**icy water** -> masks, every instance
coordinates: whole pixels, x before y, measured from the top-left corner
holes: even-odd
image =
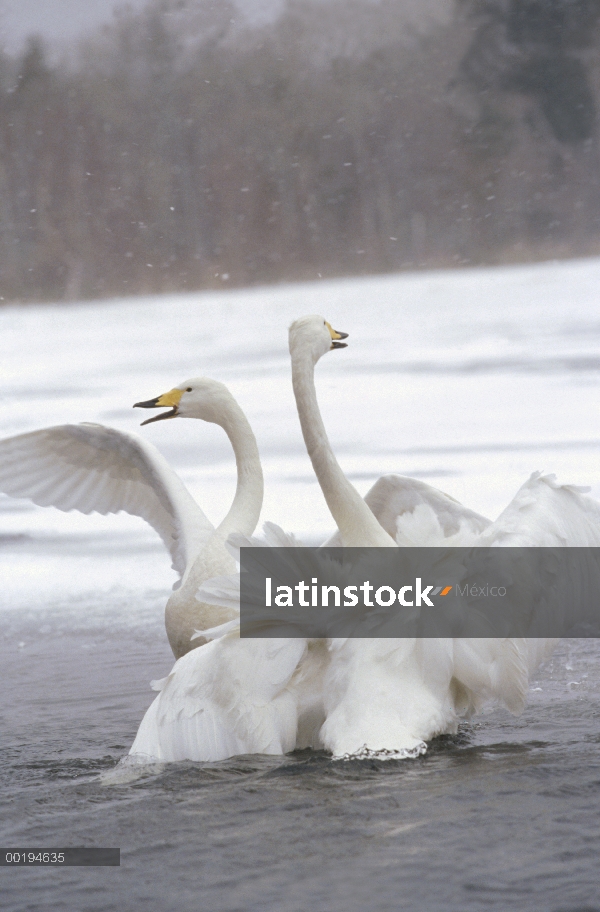
[[[261,910],[265,912],[514,909],[578,912],[600,909],[600,715],[600,650],[596,640],[565,640],[533,684],[528,707],[518,719],[497,709],[462,727],[458,736],[438,738],[416,762],[332,762],[325,754],[304,752],[282,758],[243,757],[216,764],[185,763],[153,768],[128,781],[114,772],[153,696],[147,682],[165,675],[172,664],[161,615],[174,577],[160,541],[141,521],[127,517],[85,517],[0,498],[0,606],[3,683],[0,713],[3,750],[0,828],[2,846],[120,846],[121,868],[2,869],[2,910]],[[0,312],[2,437],[57,423],[90,420],[134,431],[145,416],[130,409],[133,402],[153,397],[186,378],[206,373],[227,383],[248,415],[259,440],[266,478],[265,517],[316,542],[333,527],[303,448],[292,398],[286,342],[287,324],[302,313],[319,312],[350,336],[348,349],[328,355],[318,366],[317,382],[324,418],[342,466],[363,493],[382,472],[394,471],[423,478],[493,518],[533,470],[556,471],[561,481],[589,484],[600,498],[600,362],[599,261],[503,270],[427,274],[205,295],[52,307],[6,308]],[[142,429],[178,470],[213,522],[223,516],[234,491],[234,464],[223,433],[200,422],[180,420]]]

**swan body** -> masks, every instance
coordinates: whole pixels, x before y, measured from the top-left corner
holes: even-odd
[[[192,650],[176,662],[168,677],[152,685],[159,693],[145,715],[130,751],[130,757],[136,761],[153,760],[176,761],[180,760],[219,761],[235,755],[257,753],[278,755],[300,747],[322,747],[319,732],[325,718],[323,707],[323,675],[328,659],[327,645],[321,641],[308,641],[303,638],[239,639],[239,574],[232,574],[209,580],[200,587],[199,596],[202,600],[221,607],[236,618],[214,629],[200,632],[211,641],[200,649]],[[299,543],[270,522],[265,527],[266,543],[274,547],[296,547]],[[236,545],[265,547],[265,542],[236,533],[228,541]]]
[[[330,657],[324,677],[324,707],[326,719],[319,734],[323,744],[336,757],[375,755],[386,757],[416,756],[426,750],[426,742],[438,734],[454,731],[459,720],[472,714],[488,699],[496,699],[515,712],[524,706],[530,674],[552,649],[556,639],[345,639],[330,640]],[[335,458],[321,420],[314,385],[314,366],[328,347],[326,322],[319,316],[307,316],[293,323],[290,330],[293,384],[303,436],[315,473],[339,532],[327,543],[358,547],[438,544],[495,546],[569,546],[600,545],[600,506],[577,489],[557,485],[553,477],[532,476],[494,524],[419,482],[386,475],[374,485],[364,502],[344,475]]]
[[[557,638],[513,638],[369,640],[349,639],[332,641],[325,695],[326,721],[320,733],[324,744],[337,757],[377,754],[381,756],[414,756],[425,751],[427,742],[436,735],[455,731],[459,721],[476,713],[487,701],[498,701],[515,714],[524,709],[531,675],[556,646]],[[461,546],[558,547],[600,547],[600,505],[571,486],[559,486],[553,477],[535,473],[522,487],[504,512],[479,535],[467,533],[457,540],[445,542]],[[598,591],[598,573],[573,588],[568,580],[556,596],[556,624],[566,630],[576,622],[579,606],[591,603],[591,593]],[[535,568],[534,587],[539,591],[549,590],[552,580],[541,564]],[[443,542],[443,531],[440,526],[435,544]],[[409,542],[414,545],[427,544],[418,538]],[[406,545],[406,537],[401,531],[399,537]],[[579,588],[579,598],[572,595]]]
[[[211,631],[206,624],[198,633],[205,639],[216,636],[209,644],[178,660],[169,675],[160,685],[160,691],[143,719],[129,756],[176,760],[221,760],[239,753],[280,753],[298,746],[321,746],[318,733],[324,720],[322,686],[328,655],[324,644],[310,644],[303,638],[265,640],[239,639],[239,624],[233,619]],[[221,608],[230,619],[239,614],[239,599],[215,598],[205,586],[199,586],[199,598]],[[340,340],[344,337],[323,320],[318,349],[319,355],[344,345]],[[271,545],[290,546],[297,543],[276,527],[267,525],[266,531]],[[392,541],[360,498],[356,495],[372,522],[373,532],[378,541]],[[228,583],[228,570],[211,580],[211,584]],[[295,383],[301,375],[297,370]]]
[[[426,751],[426,742],[438,734],[455,732],[459,722],[472,716],[488,702],[498,702],[515,714],[524,709],[531,675],[559,641],[551,638],[481,638],[376,639],[343,638],[330,640],[326,651],[322,642],[308,641],[307,651],[287,686],[295,695],[300,731],[301,707],[312,723],[299,746],[325,747],[337,758],[377,756],[384,759],[414,757]],[[499,518],[479,533],[465,525],[453,536],[444,535],[449,526],[439,523],[433,535],[434,514],[421,521],[428,508],[419,503],[413,513],[399,517],[399,542],[422,547],[424,533],[438,545],[526,547],[541,542],[552,548],[569,544],[582,547],[600,547],[600,505],[574,487],[558,485],[553,477],[534,472]],[[598,592],[598,569],[595,576],[565,580],[556,593],[554,626],[566,630],[579,620],[577,608],[594,602],[589,594]],[[240,605],[239,575],[207,581],[201,589],[204,598],[236,613]],[[299,543],[271,524],[267,524],[265,541],[233,534],[228,541],[233,547],[293,547]],[[555,580],[551,549],[546,564],[542,554],[531,581],[535,589],[549,592]],[[316,562],[313,570],[303,564],[304,577],[317,576],[321,568]],[[521,607],[524,613],[532,598],[526,589]],[[300,673],[305,664],[309,674],[308,682]],[[535,631],[536,616],[530,618]],[[547,612],[542,623],[548,625]]]
[[[326,748],[336,757],[411,757],[422,753],[433,736],[456,729],[457,722],[477,711],[488,700],[498,700],[515,713],[524,706],[530,674],[556,641],[515,639],[334,639],[327,642],[295,638],[239,640],[239,575],[224,574],[202,583],[197,596],[205,603],[221,607],[233,620],[200,634],[211,643],[179,659],[144,718],[130,752],[132,756],[174,760],[220,760],[238,753],[281,753],[296,747]],[[292,325],[289,335],[294,387],[305,443],[339,532],[327,544],[394,547],[401,545],[450,544],[589,544],[597,540],[598,507],[573,489],[560,487],[551,479],[533,475],[495,524],[421,482],[390,475],[377,480],[364,502],[344,476],[333,454],[319,414],[313,379],[314,367],[321,355],[332,348],[333,331],[321,317],[308,317]],[[229,537],[229,547],[297,547],[300,543],[272,524],[265,525],[265,542],[237,532]]]
[[[178,417],[193,417],[219,424],[228,435],[235,453],[238,475],[236,494],[228,514],[218,527],[214,528],[157,448],[137,435],[90,423],[51,427],[0,441],[0,491],[15,497],[27,498],[42,506],[54,506],[63,511],[97,512],[105,515],[122,511],[142,517],[157,531],[170,552],[173,566],[180,576],[166,607],[165,619],[167,634],[175,656],[179,657],[203,642],[191,643],[191,637],[198,627],[211,627],[231,617],[220,608],[201,603],[194,597],[201,582],[213,576],[235,571],[235,563],[224,547],[227,536],[235,530],[251,535],[259,518],[263,494],[262,472],[255,438],[241,409],[224,385],[208,378],[193,378],[163,396],[137,405],[146,408],[172,407],[169,412],[157,415],[149,421]]]
[[[168,677],[154,685],[159,694],[145,714],[130,752],[131,756],[168,761],[191,760],[216,761],[246,753],[283,754],[295,748],[298,719],[297,702],[288,685],[306,649],[305,643],[300,639],[291,641],[260,639],[241,641],[234,631],[189,652],[177,661]]]

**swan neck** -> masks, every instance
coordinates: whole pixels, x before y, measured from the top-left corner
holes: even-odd
[[[216,530],[220,538],[225,538],[232,532],[239,532],[248,536],[252,534],[258,522],[262,507],[264,488],[262,470],[258,448],[254,434],[243,412],[232,397],[229,407],[223,412],[221,424],[231,443],[235,455],[237,471],[237,482],[235,495],[229,511]]]
[[[165,619],[168,638],[176,658],[179,658],[203,642],[190,639],[195,630],[216,626],[232,618],[232,611],[200,603],[195,597],[198,586],[209,578],[235,572],[235,560],[225,549],[226,538],[233,532],[239,532],[247,536],[251,536],[259,520],[263,497],[263,478],[258,448],[251,428],[242,411],[232,397],[228,395],[220,406],[213,420],[225,430],[233,448],[237,467],[237,484],[234,499],[226,516],[212,534],[194,562],[188,566],[180,588],[172,595],[167,604]]]
[[[314,363],[310,355],[292,351],[292,381],[301,426],[306,448],[329,509],[340,531],[344,545],[348,547],[368,547],[395,546],[393,539],[385,532],[355,488],[345,476],[335,457],[328,439],[319,409],[314,380]]]

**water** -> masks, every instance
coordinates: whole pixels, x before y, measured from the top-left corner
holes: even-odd
[[[565,640],[533,684],[528,706],[520,718],[495,710],[462,727],[457,737],[437,738],[424,758],[402,762],[331,762],[325,754],[304,752],[281,758],[243,757],[216,764],[183,763],[151,768],[140,778],[115,778],[116,763],[127,751],[152,695],[147,682],[168,672],[172,662],[161,618],[173,575],[160,541],[138,519],[68,515],[1,498],[0,547],[3,695],[0,711],[3,739],[1,845],[121,846],[121,869],[2,869],[4,910],[180,909],[353,912],[360,910],[506,909],[568,911],[599,909],[598,866],[600,651],[596,640]],[[291,396],[285,329],[292,318],[316,310],[349,335],[350,347],[321,361],[316,378],[325,421],[343,467],[363,493],[384,470],[420,476],[493,518],[532,470],[557,471],[560,480],[592,485],[598,497],[600,325],[596,301],[600,262],[587,262],[516,269],[397,277],[214,295],[143,299],[88,306],[9,308],[0,312],[3,436],[62,422],[94,420],[133,430],[142,418],[130,405],[169,389],[184,378],[205,373],[226,381],[245,409],[259,439],[268,489],[263,517],[316,540],[332,528],[304,451]],[[220,429],[184,420],[143,429],[177,468],[213,522],[223,516],[234,489],[233,460]]]

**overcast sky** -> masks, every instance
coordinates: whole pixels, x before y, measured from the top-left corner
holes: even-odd
[[[110,20],[115,7],[125,5],[122,0],[0,0],[0,44],[6,51],[13,53],[21,48],[26,38],[33,33],[39,34],[50,41],[68,41]],[[260,16],[266,18],[283,5],[284,0],[236,0],[238,6],[254,17]],[[128,0],[128,4],[134,8],[143,6],[148,0]]]
[[[73,38],[91,31],[111,19],[115,7],[128,5],[136,9],[145,6],[146,0],[84,0],[0,0],[0,46],[10,53],[19,52],[27,37],[33,34],[39,34],[51,44],[68,44]],[[433,22],[439,18],[446,18],[453,6],[453,0],[396,0],[402,5],[406,18],[407,26],[421,25],[427,20]],[[267,21],[276,17],[277,13],[284,7],[286,0],[234,0],[239,9],[252,21]],[[363,0],[375,4],[379,0]]]

